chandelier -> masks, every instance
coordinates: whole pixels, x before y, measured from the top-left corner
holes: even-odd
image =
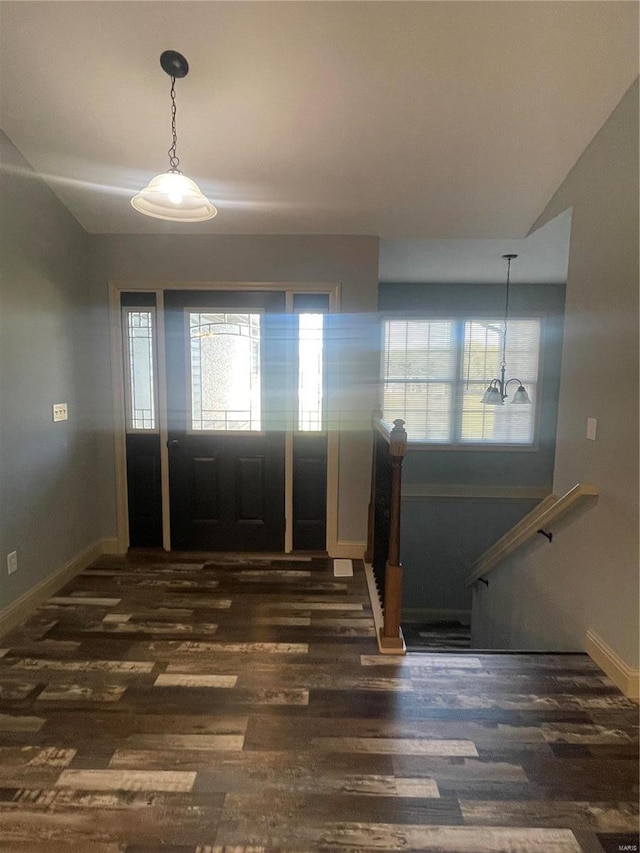
[[[530,404],[531,400],[521,381],[516,378],[506,379],[506,354],[509,308],[510,284],[510,269],[512,260],[519,256],[516,254],[506,254],[501,257],[507,261],[507,268],[505,313],[502,342],[502,355],[500,365],[500,376],[491,380],[482,398],[480,403],[491,405],[503,405],[508,395],[507,387],[513,382],[517,382],[518,386],[510,402],[514,404]]]

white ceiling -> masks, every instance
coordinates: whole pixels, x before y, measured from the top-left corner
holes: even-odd
[[[1,127],[88,232],[305,233],[375,234],[389,238],[522,238],[638,73],[638,3],[626,2],[288,2],[0,2]],[[177,81],[179,152],[183,171],[198,182],[220,211],[211,222],[185,226],[149,219],[130,209],[129,198],[155,174],[166,170],[169,143],[169,79],[159,67],[159,53],[168,48],[182,52],[190,62],[190,75]]]

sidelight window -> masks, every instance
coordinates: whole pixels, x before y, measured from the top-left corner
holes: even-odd
[[[323,427],[323,336],[324,318],[323,314],[302,313],[298,315],[299,324],[298,329],[298,430],[305,432],[321,431]]]
[[[123,310],[125,357],[125,395],[127,431],[153,431],[157,430],[155,362],[155,309],[128,307]]]

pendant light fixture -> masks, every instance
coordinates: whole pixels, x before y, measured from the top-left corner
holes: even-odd
[[[184,56],[175,51],[168,50],[161,53],[160,62],[163,69],[171,78],[171,112],[172,144],[168,152],[169,162],[168,171],[153,178],[145,189],[138,193],[131,201],[132,206],[139,212],[152,217],[166,220],[182,222],[198,222],[208,220],[216,216],[217,210],[202,193],[196,183],[184,175],[179,168],[180,162],[176,152],[177,145],[175,80],[187,76],[189,68],[188,63]]]
[[[500,377],[492,379],[481,400],[482,404],[495,405],[503,405],[508,395],[507,388],[510,383],[517,382],[518,386],[510,403],[515,404],[531,404],[528,393],[519,379],[513,378],[505,381],[506,371],[506,354],[510,287],[510,273],[511,261],[519,256],[515,254],[506,254],[501,257],[507,261],[507,270],[505,312],[502,345],[502,356],[500,364]]]

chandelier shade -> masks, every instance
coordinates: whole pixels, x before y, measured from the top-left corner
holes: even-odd
[[[172,171],[155,176],[150,182],[147,187],[140,191],[131,201],[132,206],[139,212],[152,217],[165,220],[187,222],[196,222],[209,220],[217,215],[217,209],[203,194],[195,182],[179,172]]]
[[[494,385],[491,385],[486,389],[480,403],[491,405],[503,405],[503,399],[498,387]]]
[[[515,392],[511,401],[514,404],[529,404],[532,403],[526,390],[522,384],[520,384]]]
[[[209,220],[216,216],[218,210],[204,195],[194,181],[182,174],[179,168],[180,161],[177,155],[176,105],[175,82],[177,78],[184,78],[188,73],[189,67],[186,59],[176,51],[164,51],[159,59],[163,70],[171,77],[171,116],[172,144],[168,151],[169,167],[167,172],[154,177],[147,186],[131,199],[131,204],[136,211],[153,218],[181,222],[199,222]]]

